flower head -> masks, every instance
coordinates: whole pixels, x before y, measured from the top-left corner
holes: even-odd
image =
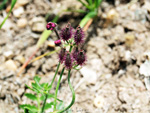
[[[84,37],[84,33],[81,27],[79,25],[76,29],[74,36],[74,40],[77,45],[81,44],[85,41],[83,39]]]
[[[61,30],[60,37],[65,41],[69,40],[72,36],[73,33],[72,32],[73,28],[71,26],[69,22],[66,27]]]
[[[62,64],[63,63],[66,52],[66,49],[64,48],[62,48],[59,54],[59,60]]]
[[[72,55],[75,60],[77,59],[77,56],[79,52],[78,47],[77,47],[73,50]]]
[[[57,40],[54,42],[56,46],[60,46],[62,44],[61,41],[62,40]]]
[[[65,62],[64,62],[67,69],[71,69],[72,67],[73,58],[72,57],[70,53],[68,53],[70,52],[66,53],[65,58]]]
[[[83,65],[84,64],[86,60],[86,56],[84,52],[85,51],[80,51],[77,56],[76,61],[78,65]]]
[[[56,24],[52,22],[49,22],[46,26],[47,30],[53,30],[56,26]]]

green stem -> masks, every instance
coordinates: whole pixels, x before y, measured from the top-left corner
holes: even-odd
[[[44,101],[42,108],[41,113],[45,112],[44,111],[45,106],[48,95],[46,93]]]
[[[56,68],[55,74],[50,85],[51,88],[53,84],[53,83],[58,72],[58,70],[60,66],[60,61],[58,65],[57,66],[57,70]]]
[[[75,92],[71,84],[70,80],[70,76],[71,68],[68,72],[68,82],[70,89],[72,93],[72,100],[70,104],[65,108],[64,109],[57,112],[58,113],[62,113],[67,110],[74,104],[75,100]]]
[[[62,70],[58,81],[57,84],[55,92],[54,103],[54,111],[56,110],[57,100],[56,102],[57,98],[57,95],[60,83],[63,73],[65,69],[65,66]]]
[[[38,113],[40,113],[40,104],[39,93],[37,96],[37,100],[38,106],[37,104],[38,109]]]

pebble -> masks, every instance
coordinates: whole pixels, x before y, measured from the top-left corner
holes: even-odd
[[[135,37],[133,34],[126,34],[125,37],[125,44],[128,46],[130,46],[134,43]]]
[[[40,17],[36,17],[32,19],[29,23],[32,27],[32,31],[37,32],[43,32],[45,30],[46,26],[46,22],[44,18]]]
[[[101,96],[97,96],[94,100],[94,105],[98,108],[102,108],[104,104],[104,98]]]
[[[146,60],[140,67],[139,72],[140,74],[146,76],[144,77],[149,77],[150,75],[150,61]]]
[[[21,6],[23,6],[29,3],[29,0],[18,0],[17,3],[18,4]]]
[[[23,64],[25,62],[25,58],[21,55],[19,55],[16,57],[14,58],[19,61],[19,62]]]
[[[24,13],[24,8],[22,7],[20,7],[16,9],[13,11],[14,16],[18,18]]]
[[[26,27],[27,23],[27,19],[26,18],[22,18],[17,21],[17,25],[19,28],[23,28]]]
[[[13,52],[11,51],[7,51],[2,54],[7,58],[12,58],[13,56]]]
[[[97,80],[98,77],[95,71],[87,67],[82,67],[84,68],[80,69],[80,71],[84,78],[87,84],[95,84]]]
[[[12,70],[15,71],[17,70],[17,67],[14,61],[13,60],[9,60],[5,62],[5,65],[6,69]]]
[[[107,14],[107,19],[112,20],[116,18],[118,18],[119,14],[118,13],[115,9],[111,9]]]

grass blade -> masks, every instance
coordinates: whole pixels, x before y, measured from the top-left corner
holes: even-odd
[[[12,0],[11,4],[11,8],[7,15],[3,21],[0,25],[0,29],[1,29],[3,25],[8,18],[13,8],[16,3],[17,0]]]

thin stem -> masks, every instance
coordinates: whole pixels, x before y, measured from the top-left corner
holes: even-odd
[[[75,92],[71,84],[70,80],[70,76],[71,68],[68,72],[68,82],[70,89],[72,93],[72,100],[70,104],[65,108],[64,109],[57,112],[58,113],[62,113],[67,110],[74,104],[75,100]]]
[[[58,65],[57,66],[57,70],[56,68],[55,74],[50,85],[50,87],[52,87],[53,83],[58,72],[60,65],[60,61]]]
[[[72,51],[72,47],[73,47],[71,44],[69,51],[70,53]]]
[[[45,106],[48,95],[46,93],[44,101],[42,108],[41,113],[45,112],[44,111]]]
[[[59,40],[60,38],[60,37],[56,28],[54,28],[54,32],[55,32],[58,38]]]
[[[65,66],[62,70],[58,81],[57,84],[55,92],[54,103],[54,111],[56,110],[57,100],[56,102],[57,98],[57,95],[60,83],[63,73],[65,69]]]

